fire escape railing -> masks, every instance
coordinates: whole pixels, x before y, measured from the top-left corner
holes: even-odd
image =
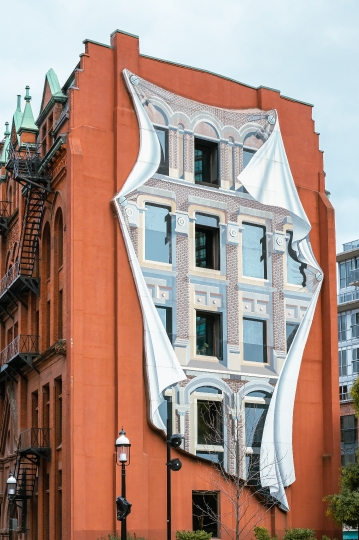
[[[33,357],[39,355],[39,336],[33,335],[27,335],[21,334],[16,337],[11,343],[0,352],[0,364],[1,368],[4,364],[7,364],[17,357],[24,359],[25,362],[28,362],[28,357]]]
[[[41,450],[50,448],[50,428],[30,428],[20,433],[18,448],[18,452],[22,452],[31,448]]]
[[[7,230],[8,226],[8,221],[10,216],[11,210],[11,205],[9,201],[0,201],[0,234],[2,234]]]

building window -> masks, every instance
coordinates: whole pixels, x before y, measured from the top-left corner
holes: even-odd
[[[353,374],[359,374],[359,348],[354,348],[356,349],[352,349],[352,368]]]
[[[48,348],[50,347],[51,339],[51,302],[49,301],[47,301],[46,308],[46,348]]]
[[[205,401],[197,400],[197,444],[208,445],[223,445],[223,429],[222,406],[222,402],[218,401],[211,401],[207,400]]]
[[[168,176],[169,174],[169,163],[168,140],[168,130],[163,128],[155,127],[155,130],[159,140],[161,151],[161,159],[160,164],[157,170],[157,173],[162,174]]]
[[[216,270],[220,270],[220,262],[219,221],[217,217],[196,213],[195,236],[195,247],[196,267],[207,268]]]
[[[58,339],[62,339],[63,337],[63,292],[64,291],[60,290],[58,296]]]
[[[243,169],[245,168],[253,157],[256,151],[247,148],[243,148]]]
[[[219,513],[219,496],[218,492],[202,491],[204,492],[192,491],[192,498],[193,520],[193,531],[202,530],[208,533],[212,533],[212,537],[217,538],[219,537],[219,529],[218,525],[220,520]]]
[[[55,394],[56,398],[55,407],[55,431],[56,429],[55,436],[56,446],[60,446],[62,443],[62,433],[63,429],[62,422],[62,413],[63,409],[62,402],[62,379],[55,379]]]
[[[145,218],[145,259],[165,263],[171,263],[171,215],[170,217],[171,208],[148,203],[145,206],[146,211]]]
[[[243,356],[245,361],[264,363],[267,362],[267,340],[266,321],[249,318],[243,318]]]
[[[261,391],[255,391],[245,395],[245,430],[246,460],[246,471],[247,479],[255,484],[260,485],[259,457],[264,425],[269,406],[271,396],[269,393]]]
[[[44,475],[44,540],[50,540],[50,475],[47,471]]]
[[[155,305],[156,309],[159,315],[163,325],[165,329],[169,339],[172,343],[172,308],[163,306],[161,306]]]
[[[357,257],[339,263],[339,283],[340,289],[342,289],[350,286],[351,279],[350,272],[352,270],[359,268],[359,257]]]
[[[346,385],[340,385],[339,388],[339,393],[340,401],[347,401],[350,399],[350,395],[348,390],[348,386]]]
[[[51,247],[50,228],[49,224],[46,224],[43,235],[43,258],[45,266],[45,272],[44,272],[46,279],[49,279],[51,275]]]
[[[357,420],[355,415],[350,415],[346,416],[340,416],[341,432],[341,442],[349,444],[349,443],[353,443],[357,442]]]
[[[63,220],[61,208],[57,210],[55,221],[55,235],[56,249],[57,265],[57,269],[61,268],[63,264]]]
[[[288,230],[286,239],[287,241],[287,258],[286,256],[287,264],[287,283],[304,287],[306,286],[306,277],[305,270],[308,266],[300,261],[299,262],[296,251],[292,248],[292,244],[293,232]]]
[[[221,318],[221,314],[217,313],[209,312],[196,311],[196,355],[202,355],[216,357],[220,360],[222,357],[222,339]]]
[[[58,470],[58,483],[57,487],[58,491],[57,498],[57,503],[56,508],[57,512],[56,519],[57,523],[56,526],[57,540],[62,540],[62,470]]]
[[[299,327],[299,324],[295,323],[291,323],[287,322],[286,325],[286,337],[287,353],[288,353],[294,338],[296,334]]]
[[[338,316],[338,340],[339,342],[346,341],[347,337],[346,324],[346,316],[345,314],[341,314],[339,315]]]
[[[213,186],[218,186],[219,181],[218,166],[218,144],[201,139],[195,138],[194,158],[195,182],[198,183]]]
[[[339,358],[339,375],[340,377],[349,375],[348,374],[347,365],[347,351],[345,350],[339,350],[338,354]]]
[[[351,318],[352,332],[352,338],[358,338],[359,336],[359,312],[352,314]],[[343,318],[345,318],[345,315],[342,315]]]
[[[244,276],[267,279],[267,260],[266,237],[266,229],[262,226],[243,222],[242,243],[242,258],[243,274]]]

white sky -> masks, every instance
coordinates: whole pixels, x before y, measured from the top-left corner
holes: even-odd
[[[78,56],[84,49],[82,42],[86,38],[109,44],[111,33],[117,28],[140,36],[141,53],[209,70],[254,86],[262,85],[278,89],[284,95],[314,104],[313,115],[316,131],[320,132],[320,147],[325,153],[326,188],[332,193],[331,200],[336,210],[337,230],[337,247],[341,251],[341,243],[359,238],[359,184],[356,166],[359,142],[359,111],[351,101],[357,99],[359,78],[359,0],[101,0],[9,0],[0,0],[0,130],[6,120],[10,122],[16,106],[16,94],[25,94],[24,87],[30,84],[34,114],[38,115],[45,73],[51,67],[55,70],[62,86],[78,61]]]

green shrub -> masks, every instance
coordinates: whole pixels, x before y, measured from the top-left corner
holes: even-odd
[[[212,536],[212,533],[208,533],[202,530],[194,531],[186,531],[182,530],[184,531],[176,531],[176,539],[179,540],[210,540]]]
[[[254,528],[254,534],[256,539],[259,540],[272,540],[270,535],[266,527],[260,527],[258,526]]]
[[[295,528],[291,529],[287,529],[284,536],[284,540],[316,540],[314,535],[315,535],[314,531],[312,529],[300,528]]]

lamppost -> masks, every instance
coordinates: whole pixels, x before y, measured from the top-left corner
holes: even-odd
[[[9,477],[7,480],[7,488],[9,504],[9,540],[12,540],[13,538],[14,521],[12,517],[13,513],[13,508],[15,499],[17,482],[15,477],[14,477],[13,473],[10,472]]]
[[[130,449],[131,445],[129,440],[126,436],[126,433],[122,427],[115,444],[117,455],[116,464],[122,468],[121,478],[122,476],[122,491],[121,496],[116,498],[117,514],[117,520],[121,521],[121,540],[127,540],[126,516],[130,514],[132,505],[126,500],[126,472],[125,467],[130,464]]]

